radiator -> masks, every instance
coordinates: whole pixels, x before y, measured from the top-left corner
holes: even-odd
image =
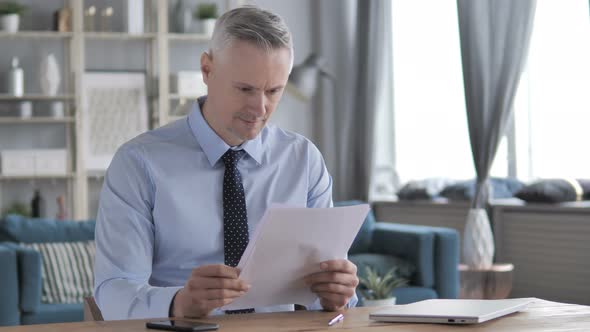
[[[535,297],[555,301],[590,305],[590,206],[571,207],[552,205],[548,206],[530,205],[528,206],[495,206],[493,219],[496,243],[496,261],[513,263],[515,267],[511,297]]]

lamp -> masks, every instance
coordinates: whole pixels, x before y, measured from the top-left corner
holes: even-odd
[[[322,57],[312,53],[304,61],[304,62],[298,65],[293,68],[289,77],[286,90],[302,100],[307,101],[313,96],[317,88],[318,77],[323,76],[329,78],[330,80],[334,80],[334,76],[325,69],[325,63]]]

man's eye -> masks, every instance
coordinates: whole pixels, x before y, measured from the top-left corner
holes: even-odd
[[[273,89],[268,91],[268,93],[270,93],[272,95],[276,94],[280,92],[280,90],[278,87],[277,89]]]
[[[246,92],[251,92],[252,90],[252,88],[244,87],[240,87],[240,89],[239,87],[240,91],[244,92],[248,93]]]

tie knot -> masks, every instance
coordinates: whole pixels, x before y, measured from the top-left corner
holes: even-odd
[[[222,159],[226,167],[232,167],[232,168],[236,166],[238,161],[242,158],[245,152],[244,150],[238,150],[228,149],[226,153],[222,156]]]

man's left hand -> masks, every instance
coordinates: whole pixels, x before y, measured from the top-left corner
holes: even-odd
[[[359,283],[357,275],[357,267],[351,261],[344,259],[324,261],[320,263],[321,272],[316,273],[305,277],[305,281],[310,287],[312,292],[316,293],[320,299],[320,303],[325,310],[330,311],[337,311],[343,309],[354,295],[356,287]]]

